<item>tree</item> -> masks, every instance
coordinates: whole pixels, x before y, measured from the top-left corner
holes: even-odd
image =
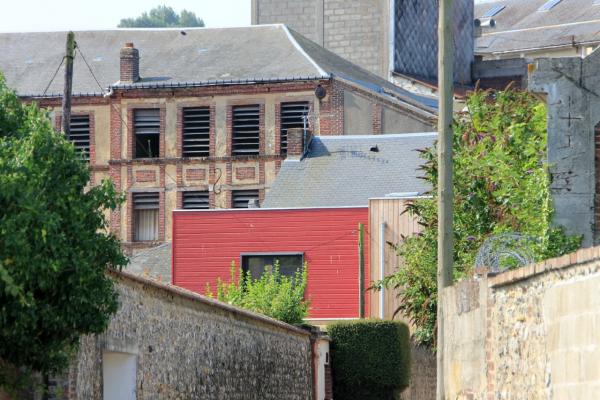
[[[485,239],[498,234],[516,232],[534,238],[527,244],[528,250],[538,261],[572,252],[580,246],[580,236],[567,236],[561,227],[552,225],[553,208],[547,160],[546,107],[530,94],[511,90],[497,92],[476,91],[467,99],[467,111],[459,115],[454,124],[453,156],[454,174],[454,279],[472,275],[476,253]],[[437,151],[435,147],[422,150],[424,179],[432,185],[431,198],[420,199],[411,203],[408,208],[423,228],[420,234],[408,238],[396,248],[404,261],[404,267],[378,284],[400,289],[401,306],[399,310],[411,319],[416,328],[415,339],[422,344],[435,346],[437,290],[436,270],[437,262]],[[513,260],[507,258],[506,266],[514,266]]]
[[[117,311],[118,298],[111,279],[105,274],[108,269],[119,269],[127,263],[118,239],[109,233],[104,211],[116,208],[122,199],[110,181],[104,181],[97,187],[88,187],[90,168],[64,135],[53,130],[48,117],[34,104],[24,106],[13,91],[7,88],[3,77],[0,73],[0,191],[0,387],[14,388],[13,371],[20,370],[25,376],[34,371],[44,374],[59,372],[66,368],[70,357],[76,349],[81,335],[102,332],[107,326],[110,316]]]
[[[121,20],[118,26],[120,28],[133,28],[144,27],[148,28],[171,27],[205,27],[204,23],[202,19],[197,17],[194,13],[183,9],[179,15],[173,10],[173,8],[162,5],[152,9],[150,12],[143,12],[138,18],[126,18]]]

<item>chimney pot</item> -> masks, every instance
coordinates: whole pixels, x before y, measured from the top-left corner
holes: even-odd
[[[304,154],[306,146],[309,140],[309,133],[304,134],[304,129],[300,128],[292,128],[287,130],[287,157],[291,159],[300,159]]]
[[[120,51],[120,81],[124,83],[133,83],[139,81],[139,51],[134,46],[133,42],[127,42],[124,46]]]

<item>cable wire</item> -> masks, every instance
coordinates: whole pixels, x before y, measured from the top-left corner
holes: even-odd
[[[66,56],[63,56],[60,63],[59,63],[58,67],[54,73],[48,84],[45,89],[42,95],[42,97],[44,96],[54,80],[60,69],[65,60]]]

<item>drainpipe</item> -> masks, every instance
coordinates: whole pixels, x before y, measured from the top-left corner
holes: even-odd
[[[380,225],[380,279],[383,279],[385,276],[385,258],[384,260],[385,252],[385,231],[386,223],[382,222]],[[383,319],[385,318],[384,299],[385,290],[383,286],[380,291],[380,318]]]
[[[395,0],[389,0],[389,24],[388,35],[389,35],[388,42],[388,80],[392,81],[395,64],[394,62],[395,54]]]

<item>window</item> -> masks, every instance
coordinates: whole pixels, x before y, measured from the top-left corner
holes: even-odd
[[[255,279],[260,278],[265,270],[271,270],[277,260],[279,263],[279,269],[281,274],[287,276],[294,276],[296,272],[302,268],[304,260],[303,257],[303,253],[289,253],[271,254],[268,253],[264,254],[241,254],[241,264],[244,272],[249,272],[251,277]]]
[[[232,154],[245,156],[252,155],[258,155],[260,148],[260,105],[250,105],[248,106],[235,106],[232,110]]]
[[[249,201],[259,201],[259,190],[234,190],[232,193],[232,208],[249,208]]]
[[[208,191],[185,191],[182,196],[183,200],[183,209],[209,209],[209,195]]]
[[[506,6],[501,4],[499,5],[495,5],[484,14],[483,13],[482,18],[489,18],[493,17],[502,11]]]
[[[82,157],[86,160],[89,160],[90,148],[90,119],[89,115],[78,115],[70,117],[70,132],[67,139],[72,142],[77,151],[81,153]]]
[[[134,241],[153,241],[158,240],[159,210],[159,193],[134,193],[133,196],[134,222]]]
[[[548,11],[552,9],[555,6],[563,0],[549,0],[538,9],[537,11]]]
[[[308,114],[309,106],[308,102],[290,102],[290,103],[281,103],[280,114],[281,152],[283,155],[287,154],[287,130],[293,128],[305,128],[306,124],[305,120]]]
[[[182,115],[182,153],[183,157],[206,157],[210,155],[210,109],[207,107],[200,107],[198,108],[184,108]]]
[[[139,109],[134,111],[134,122],[133,120],[135,142],[134,146],[135,150],[134,158],[155,158],[159,157],[160,141],[160,109]]]

